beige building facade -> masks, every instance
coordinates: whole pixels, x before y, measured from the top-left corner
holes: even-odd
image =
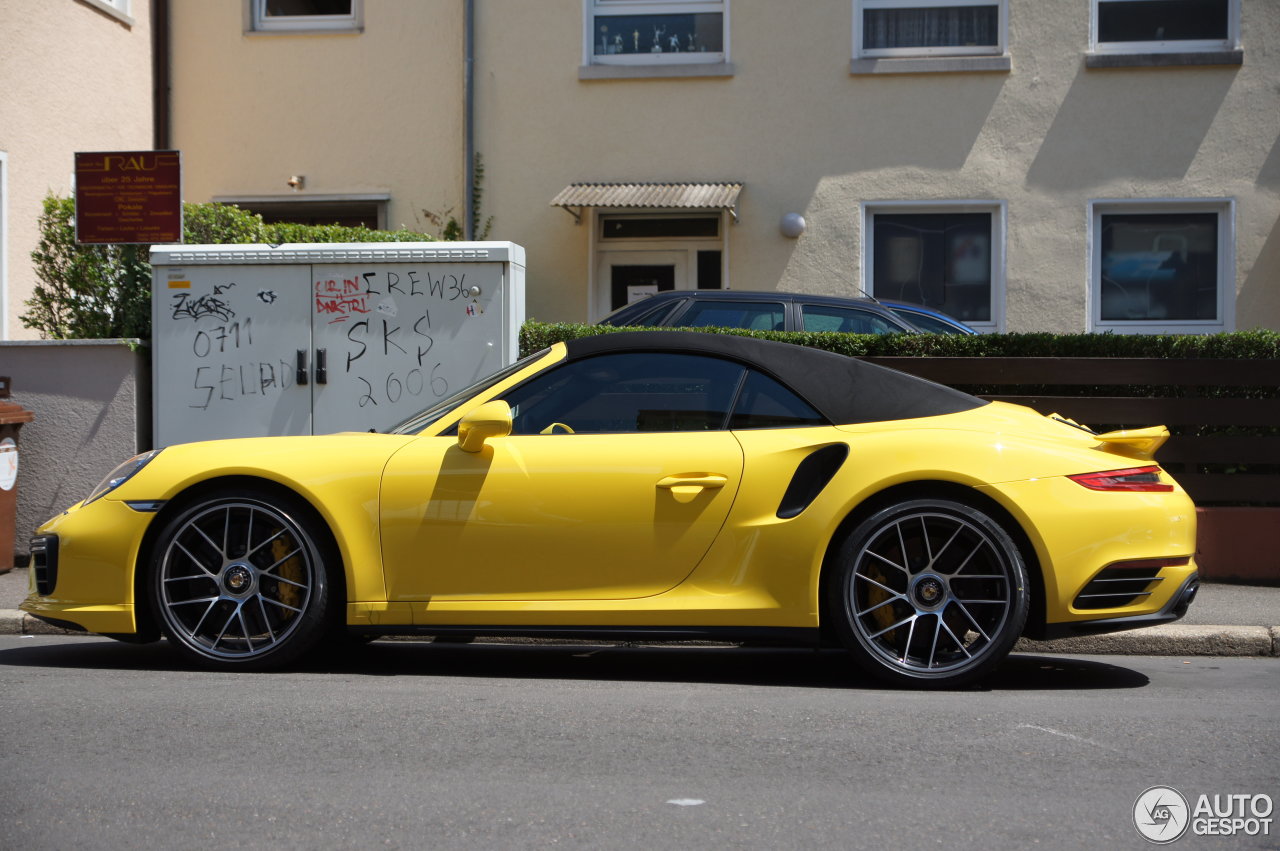
[[[477,145],[489,167],[484,201],[499,233],[528,247],[530,314],[545,319],[596,320],[628,295],[610,280],[619,265],[643,269],[679,261],[676,286],[687,285],[710,232],[674,225],[663,236],[611,239],[621,221],[628,236],[662,231],[633,219],[659,210],[585,205],[562,212],[544,206],[572,183],[742,184],[733,209],[665,211],[668,215],[717,214],[724,287],[892,297],[933,304],[985,331],[1198,332],[1280,326],[1280,56],[1280,4],[1264,0],[1180,4],[1074,0],[947,3],[892,0],[839,0],[660,3],[568,0],[534,3],[477,3]],[[722,16],[722,51],[707,65],[702,52],[668,52],[671,36],[687,37],[700,16]]]
[[[525,246],[529,317],[588,322],[656,289],[706,287],[888,297],[931,304],[985,331],[1208,332],[1280,325],[1280,3],[1266,0],[353,0],[167,0],[172,147],[182,149],[186,200],[235,202],[273,218],[352,222],[435,231],[451,216],[467,224],[475,152],[484,162],[473,231]]]
[[[463,150],[463,4],[455,0],[358,0],[344,4],[250,0],[171,0],[172,144],[182,150],[186,200],[234,202],[272,219],[325,223],[336,221],[431,232],[436,229],[430,217],[462,216],[465,174]],[[312,10],[340,8],[343,14],[301,14]],[[270,14],[276,8],[296,14]]]
[[[152,149],[154,144],[151,5],[149,0],[51,0],[37,4],[17,0],[0,0],[0,231],[0,339],[28,339],[36,336],[19,322],[36,283],[30,257],[39,240],[38,221],[46,195],[68,196],[72,191],[75,152]]]

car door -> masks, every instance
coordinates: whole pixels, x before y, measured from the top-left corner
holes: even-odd
[[[508,436],[490,439],[480,453],[464,452],[452,436],[424,437],[397,453],[383,473],[381,531],[389,600],[421,604],[442,600],[564,600],[625,599],[655,595],[676,586],[693,571],[721,529],[740,484],[743,461],[740,444],[726,428],[729,408],[745,373],[740,365],[717,358],[682,354],[613,353],[566,363],[533,378],[503,396],[513,411],[513,432]]]

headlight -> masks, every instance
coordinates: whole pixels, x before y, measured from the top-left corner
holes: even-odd
[[[138,472],[160,453],[161,449],[156,449],[135,456],[122,463],[110,473],[98,484],[84,501],[85,505],[118,488]]]

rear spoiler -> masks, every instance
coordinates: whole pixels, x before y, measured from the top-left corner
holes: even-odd
[[[1168,439],[1170,435],[1169,431],[1164,425],[1146,428],[1129,430],[1125,429],[1095,435],[1095,439],[1099,441],[1103,450],[1138,459],[1152,459],[1155,453]]]

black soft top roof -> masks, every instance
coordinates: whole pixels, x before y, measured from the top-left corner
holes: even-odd
[[[852,424],[944,415],[972,409],[988,403],[968,394],[917,377],[841,355],[807,347],[740,336],[695,332],[665,331],[621,331],[567,341],[568,359],[578,359],[606,353],[635,352],[694,353],[733,359],[769,375],[794,390],[834,424]]]

